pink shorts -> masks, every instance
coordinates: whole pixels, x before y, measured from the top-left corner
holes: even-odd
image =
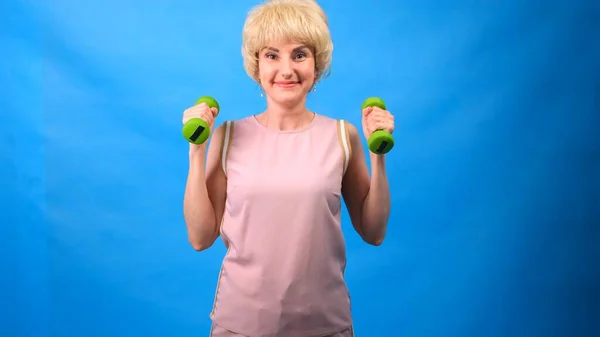
[[[232,332],[221,327],[215,324],[214,323],[211,329],[210,337],[248,337],[243,335]],[[353,327],[331,335],[323,336],[319,337],[354,337]]]

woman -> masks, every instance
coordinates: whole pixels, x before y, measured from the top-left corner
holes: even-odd
[[[209,146],[190,144],[189,173],[185,192],[184,211],[190,244],[198,251],[209,248],[220,235],[227,248],[218,283],[214,307],[211,316],[213,323],[212,336],[283,336],[287,337],[330,336],[353,336],[349,293],[344,279],[345,245],[340,223],[341,196],[345,201],[354,228],[367,243],[380,246],[384,238],[390,209],[390,192],[386,176],[384,155],[370,154],[372,173],[370,178],[358,130],[353,125],[309,111],[305,105],[307,95],[328,72],[333,48],[325,14],[313,0],[272,0],[252,9],[243,29],[243,55],[246,72],[262,87],[268,107],[261,113],[221,125],[215,129]],[[377,108],[363,110],[362,131],[367,138],[375,129],[394,130],[394,119],[390,113]],[[184,111],[183,123],[192,118],[203,118],[212,127],[216,110],[202,104]]]

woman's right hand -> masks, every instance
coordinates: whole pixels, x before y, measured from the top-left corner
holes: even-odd
[[[199,118],[205,121],[209,126],[210,131],[212,135],[214,122],[219,110],[215,108],[211,108],[204,102],[197,105],[193,106],[189,108],[184,111],[182,119],[182,123],[184,124],[188,121],[193,118]],[[191,148],[205,148],[208,140],[202,144],[196,144],[190,143]]]

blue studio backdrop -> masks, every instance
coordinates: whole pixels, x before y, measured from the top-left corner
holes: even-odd
[[[599,93],[598,1],[343,1],[321,0],[330,20],[335,47],[331,76],[319,84],[309,100],[310,109],[360,125],[360,105],[367,96],[381,96],[396,117],[395,147],[386,160],[394,200],[387,238],[381,247],[368,246],[353,232],[347,214],[342,218],[348,251],[347,279],[351,290],[357,337],[600,336],[598,217],[600,149],[596,132],[600,124]],[[3,0],[0,4],[1,79],[0,168],[1,337],[206,336],[224,246],[220,240],[209,250],[197,253],[188,244],[181,208],[188,161],[188,145],[180,133],[182,112],[203,94],[217,97],[222,109],[218,123],[261,111],[265,106],[257,86],[244,73],[240,51],[242,26],[247,12],[257,1],[156,0],[54,1]]]

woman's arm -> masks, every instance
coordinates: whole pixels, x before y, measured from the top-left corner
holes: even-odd
[[[208,155],[206,156],[206,145],[199,146],[191,144],[189,154],[189,168],[183,203],[185,220],[187,229],[189,242],[196,251],[201,251],[210,247],[218,237],[225,204],[227,180],[221,166],[220,153],[224,132],[224,124],[215,129],[208,147]]]
[[[382,243],[385,237],[391,206],[391,196],[385,168],[385,155],[370,154],[372,176],[370,178],[363,148],[357,128],[347,122],[348,131],[352,150],[352,156],[342,183],[342,194],[353,225],[355,229],[366,243],[378,246]]]

